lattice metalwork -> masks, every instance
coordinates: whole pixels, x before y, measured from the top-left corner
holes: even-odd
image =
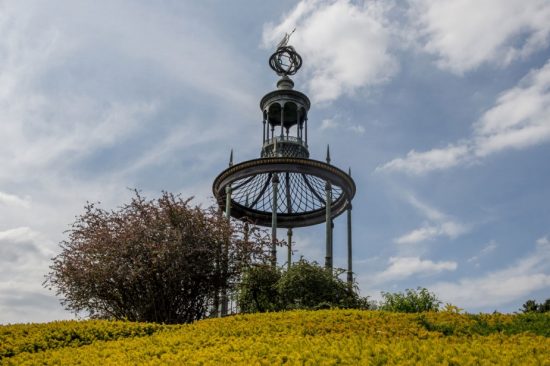
[[[317,177],[300,173],[293,173],[287,172],[278,174],[280,182],[278,187],[277,202],[277,213],[298,214],[315,211],[325,207],[326,194],[325,187],[327,182]],[[273,212],[273,186],[271,182],[273,173],[264,173],[250,177],[239,179],[232,184],[232,195],[233,201],[247,208],[259,211]],[[333,205],[342,195],[342,189],[334,185],[331,190],[332,201]]]
[[[261,152],[261,157],[278,157],[276,156],[284,157],[309,158],[309,152],[307,148],[302,142],[280,141],[275,144],[273,143],[264,145]]]
[[[248,218],[260,225],[270,226],[273,209],[273,177],[276,173],[278,177],[277,209],[279,227],[302,227],[324,222],[326,218],[326,188],[328,182],[331,190],[331,216],[335,217],[339,215],[348,207],[355,193],[355,184],[348,174],[329,164],[311,159],[286,157],[268,157],[247,161],[230,167],[221,173],[214,181],[213,190],[221,208],[225,210],[226,187],[231,186],[231,215],[237,218]]]

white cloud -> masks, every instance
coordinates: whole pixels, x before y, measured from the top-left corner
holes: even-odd
[[[353,132],[360,135],[364,134],[366,130],[365,129],[363,126],[359,125],[351,125],[353,126],[349,126],[348,129]]]
[[[46,319],[54,319],[58,320],[67,319],[74,319],[75,316],[63,309],[58,300],[44,289],[28,290],[7,286],[3,286],[0,282],[0,292],[4,294],[0,299],[0,324],[18,323],[42,322]]]
[[[4,230],[6,231],[0,231],[0,241],[6,241],[19,242],[30,241],[34,239],[38,236],[38,233],[34,231],[28,227],[19,227],[19,228]]]
[[[0,324],[10,322],[18,322],[41,321],[51,318],[54,313],[58,319],[67,318],[68,313],[63,314],[58,300],[50,293],[41,286],[44,279],[44,274],[48,272],[49,258],[53,257],[53,252],[47,248],[48,239],[38,232],[28,227],[20,227],[12,229],[0,231],[0,257],[2,262],[0,266]],[[52,311],[47,312],[46,307]]]
[[[426,226],[414,230],[395,239],[394,241],[399,244],[407,244],[416,243],[432,239],[437,236],[441,235],[440,229],[432,226]]]
[[[132,104],[124,104],[113,103],[108,106],[99,107],[97,102],[85,99],[68,97],[62,101],[48,98],[44,98],[44,103],[37,112],[43,116],[48,115],[54,119],[37,119],[31,122],[24,120],[33,113],[25,108],[22,100],[17,100],[13,106],[19,110],[8,109],[8,113],[13,111],[14,120],[18,119],[15,114],[20,114],[22,122],[11,128],[3,138],[4,143],[0,150],[3,156],[0,160],[6,168],[0,175],[7,179],[17,179],[33,170],[47,168],[58,169],[84,157],[93,152],[122,142],[124,138],[144,127],[143,120],[149,117],[155,110],[155,105],[138,103]],[[40,136],[35,133],[36,130],[47,129],[47,125],[51,131]]]
[[[302,0],[289,14],[285,14],[278,25],[269,24],[264,28],[263,41],[265,47],[274,47],[284,34],[296,28],[290,42],[304,58],[306,78],[312,97],[315,101],[332,101],[344,94],[351,94],[360,88],[385,82],[395,74],[399,66],[389,51],[391,32],[385,16],[390,7],[380,2],[365,2],[357,4],[344,0],[323,1],[319,0]]]
[[[418,198],[411,194],[408,194],[406,197],[407,202],[410,204],[423,214],[427,218],[433,221],[441,221],[446,219],[447,215],[446,215],[433,207],[419,200]]]
[[[417,198],[411,194],[406,198],[408,202],[422,213],[428,220],[422,227],[415,229],[395,239],[394,242],[398,244],[414,244],[430,240],[440,236],[444,236],[453,239],[469,231],[468,226],[453,220],[447,215],[441,212],[425,203],[422,202]]]
[[[550,61],[540,69],[532,71],[515,87],[501,94],[498,99],[495,106],[488,110],[474,126],[475,155],[480,156],[486,156],[507,149],[521,149],[542,143],[550,141]]]
[[[46,319],[51,319],[55,315],[58,319],[67,318],[69,314],[62,311],[58,301],[53,294],[44,289],[41,285],[48,270],[49,260],[53,255],[52,251],[48,249],[48,239],[42,234],[28,227],[19,227],[11,229],[0,231],[0,323],[16,322],[42,321]]]
[[[446,221],[437,224],[437,226],[433,226],[429,225],[418,228],[395,239],[394,241],[398,244],[413,244],[434,239],[435,237],[444,236],[453,239],[467,232],[468,230],[467,226],[453,221]]]
[[[47,22],[38,27],[36,19],[51,18],[48,8],[39,6],[27,8],[25,4],[15,5],[11,3],[3,10],[0,22],[3,40],[0,44],[0,54],[9,55],[0,69],[0,107],[2,111],[3,125],[0,140],[0,163],[3,167],[0,178],[16,181],[30,172],[37,174],[37,169],[59,170],[60,165],[68,163],[96,149],[121,142],[121,137],[130,133],[142,125],[142,118],[153,111],[154,105],[148,101],[128,102],[109,98],[110,91],[105,91],[103,95],[93,95],[85,91],[86,79],[81,79],[79,85],[72,84],[71,66],[79,63],[79,49],[90,39],[86,37],[76,40],[71,29],[71,17],[67,17],[55,25]],[[48,81],[53,74],[59,81],[55,86],[46,92]],[[69,66],[65,72],[61,71],[64,64]]]
[[[294,230],[293,243],[293,261],[296,261],[302,257],[303,257],[309,261],[316,261],[322,265],[324,264],[325,256],[323,238],[321,237],[315,237],[312,235],[308,235],[302,231]],[[278,250],[279,251],[278,255],[280,259],[280,262],[286,262],[286,247]],[[278,237],[286,239],[286,230],[279,230]]]
[[[366,129],[362,125],[358,124],[354,124],[349,118],[345,118],[339,115],[333,116],[335,117],[323,119],[319,128],[320,131],[323,131],[335,129],[339,128],[339,131],[348,131],[356,135],[361,135],[365,133]]]
[[[384,271],[379,273],[374,276],[373,281],[375,283],[382,283],[394,280],[401,280],[414,275],[431,275],[446,271],[454,271],[457,267],[457,263],[452,261],[442,261],[436,262],[429,260],[423,260],[418,257],[390,257],[388,261],[388,266]]]
[[[411,174],[422,174],[430,171],[447,169],[460,164],[468,158],[470,154],[470,149],[465,145],[450,145],[445,148],[437,149],[433,149],[426,152],[417,152],[414,150],[408,151],[406,158],[397,158],[383,165],[376,168],[376,171],[402,171]]]
[[[10,194],[3,192],[0,191],[0,204],[5,204],[5,205],[18,207],[29,208],[31,203],[31,198],[28,196],[22,198],[22,197],[16,195]]]
[[[325,119],[321,121],[320,129],[321,131],[329,129],[333,129],[338,127],[339,125],[340,124],[333,119]]]
[[[410,10],[409,18],[413,23],[413,27],[423,50],[437,57],[439,67],[460,74],[487,63],[504,66],[516,59],[527,56],[547,45],[550,33],[550,3],[546,0],[409,0]]]
[[[480,251],[480,255],[486,255],[494,251],[498,246],[498,244],[493,240],[492,240]]]
[[[460,279],[456,282],[440,282],[429,286],[441,299],[459,306],[467,306],[471,308],[495,307],[515,301],[523,299],[533,291],[550,288],[550,241],[545,237],[538,240],[536,250],[520,259],[514,264],[505,269],[489,272],[484,276],[476,278],[468,277]]]
[[[530,72],[517,86],[502,93],[497,100],[494,106],[485,112],[473,126],[473,132],[469,139],[450,145],[445,148],[438,148],[422,152],[410,151],[405,158],[397,158],[375,169],[379,171],[400,171],[414,175],[418,175],[437,170],[441,170],[472,162],[503,150],[512,149],[518,150],[523,149],[550,141],[550,76],[550,60],[541,68]]]
[[[542,248],[546,247],[550,247],[550,241],[547,236],[539,238],[536,242],[537,244],[537,245]]]
[[[247,61],[214,33],[206,24],[185,21],[180,16],[127,1],[97,4],[88,2],[61,1],[62,13],[55,7],[32,5],[24,2],[5,3],[0,14],[0,55],[4,55],[0,69],[0,109],[2,113],[2,133],[0,137],[0,178],[15,181],[38,169],[59,171],[66,165],[102,150],[120,146],[136,135],[147,134],[147,142],[154,143],[155,134],[163,133],[163,125],[157,116],[167,110],[163,102],[170,97],[150,91],[159,81],[166,84],[162,89],[177,88],[180,98],[195,98],[181,95],[183,88],[191,94],[202,93],[211,97],[220,110],[224,102],[239,105],[245,110],[253,110],[254,98],[243,90],[251,79],[246,72]],[[208,136],[210,131],[224,131],[212,120],[208,125],[200,124],[201,136]],[[125,22],[112,21],[122,14]],[[152,69],[158,79],[148,76]],[[195,101],[181,99],[180,103],[190,103]],[[201,57],[186,57],[190,53]]]
[[[52,256],[53,252],[49,249],[47,244],[48,240],[44,235],[28,227],[19,227],[17,228],[0,231],[0,257],[2,261],[2,266],[0,266],[0,284],[10,282],[15,278],[23,279],[25,283],[34,282],[33,274],[36,274],[38,269],[44,270],[47,266],[47,260]],[[39,285],[42,281],[36,281],[32,286]],[[46,273],[42,271],[41,275]]]
[[[468,259],[467,260],[468,263],[472,263],[476,265],[477,266],[479,266],[479,260],[489,254],[493,252],[498,246],[498,244],[493,240],[491,240],[488,244],[483,247],[478,254]]]

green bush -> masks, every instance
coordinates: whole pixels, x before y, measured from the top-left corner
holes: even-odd
[[[441,313],[423,313],[418,315],[417,323],[429,331],[437,331],[446,336],[461,336],[477,334],[485,336],[496,333],[501,333],[511,335],[516,334],[529,333],[550,338],[550,315],[534,312],[522,314],[501,314],[497,313],[489,314],[462,314],[439,312]]]
[[[252,267],[244,276],[239,289],[239,306],[242,312],[257,312],[300,309],[319,309],[336,307],[341,308],[358,308],[365,309],[369,307],[368,298],[361,298],[356,291],[332,272],[327,270],[315,262],[308,262],[304,258],[292,265],[288,270],[284,271],[268,266],[260,266]]]
[[[276,286],[281,277],[281,272],[278,268],[267,264],[252,266],[244,273],[242,281],[239,287],[239,304],[241,312],[249,313],[281,310],[281,306],[278,292]]]
[[[315,261],[311,263],[303,259],[291,266],[282,276],[277,284],[277,288],[280,295],[284,309],[312,309],[338,307],[345,308],[354,308],[359,307],[359,297],[347,284],[332,273],[319,265]]]
[[[529,300],[525,302],[520,310],[524,313],[531,313],[535,312],[542,313],[550,312],[550,298],[544,302],[539,304],[534,300]]]
[[[382,292],[383,300],[379,308],[386,311],[410,313],[415,313],[431,311],[438,311],[441,304],[441,302],[436,296],[436,295],[430,292],[425,288],[418,287],[417,290],[410,289],[406,289],[405,293],[400,292],[392,293]]]

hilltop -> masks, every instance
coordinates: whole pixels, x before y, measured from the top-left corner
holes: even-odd
[[[335,364],[410,365],[528,364],[539,365],[550,365],[550,314],[484,314],[474,315],[439,312],[404,314],[378,311],[340,310],[320,310],[241,315],[199,321],[186,325],[166,325],[112,321],[68,321],[43,324],[19,324],[0,327],[0,365],[121,365],[128,364],[173,365],[189,364],[193,365],[244,364],[276,365],[281,364],[331,365]]]

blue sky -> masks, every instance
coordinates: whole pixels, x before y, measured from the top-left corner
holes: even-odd
[[[71,318],[51,291],[42,288],[43,277],[67,230],[87,201],[100,201],[103,208],[115,208],[130,199],[129,187],[141,189],[148,198],[158,197],[162,190],[195,197],[195,203],[211,204],[211,182],[226,165],[231,147],[237,162],[259,157],[262,132],[259,99],[275,87],[276,77],[266,62],[283,34],[297,28],[290,41],[304,58],[304,66],[294,78],[297,88],[310,96],[310,154],[321,161],[329,143],[333,165],[351,169],[358,188],[354,204],[354,267],[362,294],[380,298],[380,291],[396,291],[425,286],[444,300],[470,311],[515,311],[530,297],[539,301],[550,297],[550,3],[545,0],[276,1],[200,1],[7,1],[0,3],[0,241],[0,323],[42,321]],[[324,226],[295,230],[297,256],[323,262]],[[345,267],[345,216],[335,220],[335,266]]]

